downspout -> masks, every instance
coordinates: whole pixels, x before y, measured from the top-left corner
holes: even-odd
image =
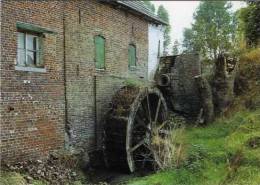
[[[66,134],[68,138],[69,139],[71,138],[69,122],[68,121],[68,109],[67,90],[67,86],[66,69],[66,44],[65,27],[65,3],[63,0],[63,55],[64,71],[64,94],[65,110],[65,139],[66,139]],[[65,146],[69,146],[68,145],[66,145],[71,143],[66,143],[66,140],[65,140],[64,144],[64,148],[67,149],[69,149]],[[69,140],[68,140],[67,142],[69,142]]]
[[[98,147],[98,133],[97,118],[97,96],[96,98],[97,94],[97,88],[96,79],[96,75],[94,75],[93,84],[94,101],[94,120],[95,128],[94,126],[95,132],[95,146],[96,144],[95,149],[99,148]]]

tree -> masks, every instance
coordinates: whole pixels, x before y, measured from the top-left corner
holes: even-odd
[[[193,42],[194,40],[193,30],[190,28],[185,28],[183,34],[183,38],[184,36],[182,47],[183,45],[184,51],[185,52],[194,52],[195,49],[196,51],[195,43]]]
[[[152,11],[154,14],[155,12],[155,8],[154,4],[149,1],[145,0],[147,1],[143,1],[143,2],[146,6],[146,7]]]
[[[254,47],[260,44],[260,1],[251,1],[253,2],[249,2],[247,7],[240,10],[238,16],[241,21],[239,25],[240,31],[241,31],[244,38],[245,38],[248,45]]]
[[[164,41],[163,45],[164,51],[163,50],[164,55],[167,55],[168,51],[168,48],[170,44],[171,40],[170,36],[170,32],[171,28],[170,25],[167,25],[164,32]],[[160,5],[157,12],[158,17],[160,18],[167,23],[169,23],[169,14],[167,10],[168,9],[165,9],[163,5]]]
[[[179,44],[178,40],[176,40],[174,41],[173,50],[172,51],[173,55],[178,55],[179,53]]]
[[[191,30],[187,29],[184,32],[184,44],[186,45],[186,49],[190,49],[193,51],[197,51],[207,57],[211,59],[216,59],[218,55],[223,53],[229,51],[231,47],[235,32],[234,31],[235,29],[233,21],[233,15],[230,11],[231,7],[231,3],[226,1],[204,1],[200,3],[200,4],[197,10],[193,15],[195,22],[192,26]]]
[[[238,67],[238,60],[235,56],[224,54],[220,54],[215,61],[215,69],[213,73],[212,77],[209,82],[204,75],[196,76],[195,79],[200,95],[201,102],[202,108],[202,112],[200,120],[203,122],[212,122],[215,116],[218,116],[227,111],[229,107],[232,103],[234,99],[234,89],[235,79],[237,75]]]

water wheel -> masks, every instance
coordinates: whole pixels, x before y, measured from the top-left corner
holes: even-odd
[[[157,167],[160,167],[161,163],[158,154],[153,146],[153,139],[159,136],[163,139],[167,129],[166,119],[167,121],[167,108],[166,103],[160,91],[156,88],[148,88],[124,87],[116,93],[112,100],[112,108],[108,114],[104,129],[104,150],[105,160],[108,167],[123,169],[133,172],[139,169],[145,169]]]

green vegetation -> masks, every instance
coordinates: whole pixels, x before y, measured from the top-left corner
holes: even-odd
[[[260,185],[260,109],[250,112],[246,110],[237,113],[227,118],[224,117],[217,120],[207,127],[189,127],[183,132],[183,136],[179,142],[184,145],[183,159],[178,167],[168,170],[159,172],[146,177],[138,178],[130,181],[128,185],[212,185]]]
[[[125,86],[136,87],[142,87],[140,88],[145,87],[149,87],[149,85],[152,85],[148,82],[143,80],[133,78],[129,78],[127,79],[123,82]]]
[[[260,108],[260,74],[259,76],[260,68],[260,48],[256,48],[258,49],[243,49],[245,50],[240,52],[239,72],[235,84],[235,91],[236,95],[240,95],[235,99],[238,99],[234,102],[236,103],[236,107],[240,106],[245,107],[249,109],[255,109]]]
[[[155,12],[155,7],[153,3],[150,2],[152,1],[146,1],[148,0],[142,2],[146,5],[146,7],[152,11],[154,14]]]
[[[168,51],[168,48],[171,42],[170,32],[171,28],[171,26],[169,25],[167,25],[164,31],[164,40],[163,44],[164,52],[163,50],[164,55],[167,55]],[[157,12],[157,16],[167,23],[169,23],[169,14],[167,9],[162,5],[161,4],[158,8]]]
[[[27,184],[34,185],[47,185],[51,184],[46,181],[42,180],[36,180],[34,179],[28,180],[28,176],[27,174],[23,174],[18,172],[2,171],[1,170],[0,183],[2,185],[29,185]],[[78,180],[79,181],[70,182],[68,182],[64,185],[82,185],[82,182]],[[83,180],[84,182],[87,180]]]
[[[169,23],[169,13],[167,9],[162,5],[159,6],[156,13],[156,9],[154,5],[151,1],[147,0],[146,1],[142,1],[146,7],[159,17],[162,20],[168,24],[169,25],[165,26],[164,35],[164,40],[163,45],[164,50],[163,51],[164,55],[167,55],[168,53],[169,46],[171,42],[170,31],[171,31],[171,27]]]
[[[28,184],[26,179],[25,176],[19,173],[15,172],[2,172],[1,170],[1,174],[0,183],[2,185],[26,185]],[[37,180],[31,180],[30,184],[35,185],[47,185],[47,183],[43,181]]]
[[[241,9],[238,13],[238,18],[240,19],[239,24],[239,34],[241,40],[245,39],[247,44],[254,47],[258,45],[260,40],[260,2],[258,1],[252,1],[250,2],[249,2],[247,7]]]
[[[26,185],[26,181],[22,175],[18,173],[14,172],[9,172],[11,173],[5,172],[1,172],[1,181],[0,179],[1,184],[6,185],[12,184],[17,185],[15,184],[19,185],[18,184],[22,185]]]
[[[178,41],[179,40],[175,40],[172,48],[172,54],[174,55],[178,55],[179,53],[179,45],[180,45]]]
[[[202,1],[193,16],[195,21],[191,28],[186,28],[183,33],[184,37],[183,45],[188,52],[192,51],[196,51],[200,53],[204,56],[210,59],[216,59],[218,55],[231,49],[232,43],[234,36],[235,25],[233,19],[233,15],[230,10],[232,6],[230,2],[224,1]]]

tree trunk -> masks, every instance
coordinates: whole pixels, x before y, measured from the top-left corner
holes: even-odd
[[[215,71],[212,84],[212,90],[214,106],[215,114],[218,115],[226,111],[229,106],[232,102],[234,98],[234,83],[238,65],[237,61],[233,58],[222,55],[221,56],[220,54],[215,63]]]
[[[208,123],[213,121],[214,117],[214,107],[212,95],[212,91],[210,86],[206,78],[204,77],[200,75],[201,76],[196,76],[195,79],[199,92],[201,101],[202,111],[198,119],[199,123]]]
[[[213,79],[210,84],[205,77],[201,76],[196,76],[195,79],[200,95],[201,103],[202,110],[198,118],[200,123],[208,123],[213,121],[215,117],[226,111],[231,103],[233,102],[234,98],[234,86],[236,74],[238,70],[238,61],[233,58],[229,57],[225,55],[221,55],[216,59],[215,66],[215,70],[213,75]]]

